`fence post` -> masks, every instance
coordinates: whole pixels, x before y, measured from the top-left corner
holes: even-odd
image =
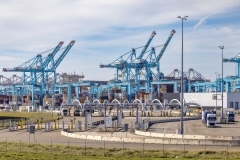
[[[20,140],[20,153],[21,151],[21,138]]]
[[[69,154],[69,138],[68,140],[68,156]]]
[[[228,158],[228,142],[227,144],[227,160]]]
[[[121,142],[123,142],[122,153],[123,156],[124,154],[124,140]]]
[[[6,153],[7,151],[7,147],[8,149],[7,142],[7,137],[6,140]]]
[[[205,136],[205,154],[204,155],[206,160],[206,134]]]
[[[164,154],[164,137],[163,140],[163,156],[165,159]]]
[[[143,155],[142,155],[144,158],[144,149],[145,137],[143,140]]]
[[[85,141],[85,157],[86,155],[86,139]]]
[[[104,141],[104,157],[105,155],[105,139]]]
[[[51,139],[51,156],[52,154],[52,137]]]
[[[184,142],[184,159],[185,157],[185,140]]]
[[[36,151],[36,155],[37,153],[37,139],[36,141],[36,145],[35,143]]]

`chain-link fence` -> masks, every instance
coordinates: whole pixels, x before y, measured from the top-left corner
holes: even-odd
[[[85,140],[77,141],[73,141],[72,139],[65,141],[55,141],[51,140],[45,141],[39,141],[36,139],[27,141],[15,138],[1,138],[0,145],[0,152],[4,152],[33,153],[41,154],[41,153],[50,155],[55,154],[73,155],[88,156],[103,156],[112,157],[116,156],[118,157],[123,156],[127,156],[153,158],[201,158],[205,159],[216,158],[222,158],[227,159],[231,157],[240,158],[240,151],[232,151],[236,149],[228,146],[219,148],[215,146],[211,146],[205,145],[201,146],[187,145],[183,144],[183,145],[158,144],[136,143],[117,142],[95,141],[89,141]]]

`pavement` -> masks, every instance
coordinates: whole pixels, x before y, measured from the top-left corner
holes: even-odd
[[[84,147],[86,142],[86,147],[102,147],[105,145],[106,148],[122,148],[123,145],[122,142],[106,142],[89,140],[70,138],[61,135],[61,129],[47,132],[43,129],[35,131],[35,135],[33,134],[29,134],[26,129],[15,131],[10,131],[7,129],[0,129],[0,140],[3,141],[25,142],[29,142],[37,141],[37,143],[51,144],[57,144],[68,145],[80,146]],[[236,122],[228,124],[218,124],[219,127],[215,128],[209,128],[202,124],[201,120],[184,121],[185,130],[185,134],[210,135],[235,136],[233,135],[240,136],[240,116],[236,116]],[[207,146],[184,145],[186,146],[180,145],[154,144],[125,143],[123,147],[127,148],[142,149],[143,147],[146,149],[160,149],[164,148],[166,150],[183,150],[184,146],[186,150],[205,150],[205,146],[207,150],[226,150],[228,147],[228,150],[239,150],[240,147],[213,146]],[[147,131],[152,132],[167,133],[171,133],[175,134],[176,130],[179,126],[179,122],[170,122],[168,123],[163,123],[155,124]],[[94,130],[90,132],[75,132],[79,134],[92,135],[96,135],[120,137],[143,137],[127,132],[119,132],[113,132],[113,134],[110,132],[99,132]],[[134,123],[136,119],[135,117],[125,117],[122,122],[122,124],[128,123],[130,125]],[[74,117],[65,117],[58,122],[61,126],[63,120],[65,125],[71,125],[70,119],[74,119]],[[75,117],[75,121],[81,120],[84,125],[85,117]],[[103,117],[92,117],[92,121],[103,120]],[[163,117],[154,117],[156,119]]]

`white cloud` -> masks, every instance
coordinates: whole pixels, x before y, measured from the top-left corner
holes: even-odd
[[[6,59],[4,64],[0,64],[0,68],[7,67],[13,67],[22,63],[27,60],[48,49],[52,48],[60,41],[64,41],[66,46],[73,38],[77,41],[66,57],[60,65],[57,71],[71,72],[75,71],[81,73],[86,73],[86,79],[109,79],[113,77],[111,73],[115,70],[99,69],[99,63],[110,63],[121,55],[129,51],[133,47],[143,46],[154,29],[158,32],[150,46],[155,46],[165,42],[171,29],[175,28],[177,32],[174,36],[162,58],[161,65],[162,69],[169,67],[169,63],[174,62],[172,70],[177,67],[179,56],[176,55],[181,47],[180,21],[175,17],[179,16],[188,15],[189,17],[185,24],[186,26],[184,35],[187,54],[192,54],[189,52],[196,52],[203,53],[212,50],[211,47],[223,41],[230,45],[237,50],[233,45],[237,43],[238,36],[234,33],[238,27],[227,24],[216,26],[205,26],[199,27],[209,17],[205,15],[214,15],[212,17],[230,12],[234,8],[240,7],[240,2],[237,0],[222,0],[220,4],[218,0],[207,1],[203,0],[187,1],[164,0],[160,1],[134,0],[130,1],[126,0],[117,0],[113,1],[105,0],[84,0],[80,1],[76,0],[70,1],[60,0],[42,1],[38,0],[32,1],[26,0],[16,1],[1,1],[0,10],[0,29],[1,33],[0,46],[2,52],[10,52],[12,56],[7,58],[22,57],[17,61],[12,59]],[[221,36],[221,33],[225,33],[228,38]],[[191,25],[196,21],[199,21],[195,26]],[[195,27],[198,31],[189,29]]]
[[[194,27],[195,30],[198,26],[200,26],[205,20],[206,22],[206,19],[211,15],[209,15],[205,17],[200,20]]]

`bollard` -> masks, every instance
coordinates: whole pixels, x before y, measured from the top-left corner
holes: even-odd
[[[45,121],[45,132],[47,132],[47,123]]]
[[[21,119],[21,121],[20,126],[22,130],[23,128],[23,119]]]
[[[9,131],[11,131],[11,119],[9,122]]]
[[[172,117],[172,110],[170,110],[170,117]]]
[[[162,109],[160,112],[160,116],[162,116]]]
[[[151,111],[151,116],[153,116],[153,111]]]
[[[71,121],[71,129],[73,129],[73,125],[74,121],[72,119]]]
[[[57,129],[56,120],[54,120],[54,129],[56,130]]]
[[[37,128],[38,129],[40,129],[40,121],[41,120],[37,119],[37,125],[38,123]]]
[[[64,130],[64,121],[62,121],[62,130]]]
[[[48,122],[48,131],[50,131],[51,124],[52,123]]]
[[[27,122],[27,132],[29,132],[29,124],[28,123],[30,122]]]

